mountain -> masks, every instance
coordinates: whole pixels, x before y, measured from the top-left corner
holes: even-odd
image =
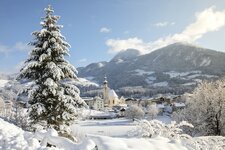
[[[110,88],[114,89],[119,96],[130,97],[149,97],[158,94],[170,93],[173,94],[181,94],[192,90],[201,80],[214,80],[219,78],[225,76],[225,53],[188,44],[180,43],[176,43],[141,56],[138,50],[130,49],[119,53],[108,62],[104,61],[90,64],[88,66],[77,68],[79,73],[78,72],[79,82],[71,82],[71,84],[75,84],[81,89],[81,96],[92,96],[101,95],[101,86],[106,75]],[[15,78],[16,74],[8,75],[0,74],[0,97],[5,97],[5,99],[10,99],[16,97],[16,93],[27,83],[16,83]]]
[[[83,78],[87,78],[99,84],[102,84],[105,75],[107,76],[109,83],[110,87],[115,89],[119,92],[121,91],[125,91],[129,88],[133,91],[147,90],[151,94],[157,91],[170,92],[175,92],[181,93],[193,89],[196,85],[200,81],[205,79],[210,80],[216,79],[225,75],[225,53],[196,46],[188,44],[180,43],[176,43],[171,45],[167,46],[144,55],[140,55],[139,51],[134,49],[129,49],[125,51],[119,53],[113,58],[109,62],[105,62],[93,63],[85,67],[78,68],[78,76]]]
[[[122,51],[117,54],[111,61],[119,62],[123,62],[122,61],[131,59],[141,55],[140,53],[141,52],[135,49],[127,49],[126,51]]]

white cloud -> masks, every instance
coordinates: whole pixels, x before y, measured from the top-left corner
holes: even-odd
[[[16,50],[23,51],[27,51],[31,50],[32,46],[29,45],[25,43],[21,42],[17,42],[13,48]]]
[[[153,24],[157,27],[165,27],[171,25],[169,26],[175,25],[175,22],[170,22],[164,21],[166,22],[160,22]]]
[[[155,26],[160,27],[164,27],[168,25],[168,22],[159,22],[155,24]]]
[[[7,54],[12,53],[10,52],[21,51],[27,51],[31,50],[32,47],[22,42],[16,42],[18,43],[14,43],[16,44],[12,46],[3,45],[5,44],[0,44],[0,53]]]
[[[216,12],[215,7],[211,7],[201,12],[196,14],[196,21],[185,28],[185,30],[177,36],[180,36],[180,38],[184,38],[186,40],[191,42],[196,40],[200,38],[205,34],[209,32],[216,31],[218,30],[225,25],[225,11],[217,11]]]
[[[87,60],[86,58],[82,58],[84,59],[80,59],[79,62],[83,63],[88,61]]]
[[[130,38],[125,40],[117,39],[110,39],[106,41],[106,45],[112,48],[109,49],[109,53],[113,53],[125,50],[130,48],[134,48],[139,50],[141,51],[145,51],[147,44],[145,43],[140,39],[136,37],[132,38]]]
[[[107,33],[111,32],[111,29],[110,29],[106,27],[102,27],[100,30],[101,33]]]
[[[170,25],[175,25],[176,23],[175,22],[171,22]]]
[[[10,50],[11,49],[7,46],[2,44],[0,44],[0,53],[2,53],[7,54]]]
[[[130,32],[127,30],[122,33],[126,34],[129,34]]]
[[[109,51],[110,53],[115,52],[113,53],[118,52],[124,50],[128,48],[133,48],[138,49],[143,53],[150,52],[154,50],[168,45],[177,42],[182,42],[193,43],[197,40],[201,38],[206,34],[209,32],[217,31],[222,28],[225,24],[225,11],[219,11],[215,10],[215,7],[211,7],[206,9],[201,12],[196,13],[196,20],[185,28],[182,32],[167,36],[167,37],[157,39],[157,40],[149,42],[143,42],[143,40],[136,37],[122,40],[120,39],[110,39],[106,41],[106,45],[110,47]]]

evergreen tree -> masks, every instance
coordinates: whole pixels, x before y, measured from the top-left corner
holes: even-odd
[[[36,31],[32,33],[35,38],[33,42],[30,43],[33,47],[29,57],[26,61],[24,67],[20,70],[20,74],[17,79],[28,79],[34,82],[34,86],[29,89],[27,89],[30,107],[29,108],[29,116],[31,123],[32,127],[37,127],[39,125],[44,128],[53,128],[63,135],[68,135],[68,126],[76,119],[77,115],[77,108],[85,105],[85,102],[79,97],[80,91],[76,86],[66,83],[65,80],[70,79],[77,81],[76,70],[69,62],[64,59],[64,56],[68,55],[70,45],[66,42],[64,37],[60,34],[60,29],[63,26],[57,25],[57,21],[61,17],[53,15],[53,10],[51,6],[47,6],[49,7],[45,9],[46,15],[42,20],[41,24],[42,28],[41,31]]]

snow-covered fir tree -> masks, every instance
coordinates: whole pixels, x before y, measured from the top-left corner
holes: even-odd
[[[61,17],[53,15],[53,10],[51,6],[47,6],[49,7],[45,9],[46,15],[41,22],[42,29],[40,31],[36,31],[32,33],[34,37],[34,41],[30,43],[33,47],[29,57],[26,61],[24,67],[20,70],[20,74],[17,79],[28,79],[34,82],[34,86],[29,89],[27,89],[30,107],[29,108],[29,116],[31,123],[33,127],[53,128],[63,135],[68,135],[68,126],[76,119],[77,115],[77,108],[85,105],[85,102],[79,97],[80,91],[76,86],[66,83],[65,80],[71,79],[77,81],[76,70],[69,62],[64,59],[64,56],[69,55],[69,50],[70,46],[60,32],[61,25],[57,25],[57,21]]]

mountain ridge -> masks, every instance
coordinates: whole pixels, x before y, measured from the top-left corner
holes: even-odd
[[[176,88],[183,86],[188,89],[193,88],[201,80],[212,80],[216,79],[225,75],[225,53],[193,45],[181,43],[175,43],[156,50],[150,53],[142,55],[137,54],[130,57],[125,57],[125,60],[123,54],[129,53],[132,50],[125,51],[118,54],[108,62],[104,62],[103,66],[98,63],[93,63],[87,66],[88,67],[78,68],[78,76],[85,78],[90,77],[99,84],[101,84],[105,75],[106,75],[109,81],[111,87],[119,90],[128,87],[135,87],[140,86],[144,88],[164,88],[165,90],[169,89]]]

